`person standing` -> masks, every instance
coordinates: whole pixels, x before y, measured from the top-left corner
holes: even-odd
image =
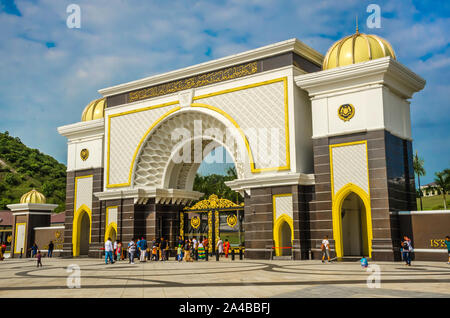
[[[112,238],[108,238],[106,242],[105,243],[105,264],[108,264],[108,259],[112,265],[114,263],[113,256],[113,245],[111,239]]]
[[[203,245],[203,242],[200,241],[198,245],[198,259],[205,259],[205,249]]]
[[[117,261],[117,252],[118,244],[118,240],[115,240],[113,247],[113,257],[114,261]]]
[[[192,248],[193,258],[194,260],[198,260],[198,242],[195,236],[194,236],[192,240]]]
[[[147,243],[147,242],[143,236],[140,241],[140,262],[144,262],[146,261]]]
[[[228,258],[228,254],[230,249],[230,244],[228,240],[229,239],[225,239],[224,247],[225,257],[226,258]]]
[[[117,241],[116,257],[117,261],[123,260],[122,249],[122,243],[121,241]]]
[[[177,248],[177,259],[180,263],[181,262],[183,258],[182,255],[182,246],[180,243]]]
[[[167,260],[166,256],[167,258],[166,252],[168,245],[167,246],[167,242],[162,236],[160,244],[161,256],[161,261],[165,261]]]
[[[135,264],[134,262],[134,258],[136,251],[136,243],[134,242],[134,238],[128,243],[128,247],[129,263],[131,264]]]
[[[402,250],[403,260],[405,261],[405,265],[410,266],[411,266],[411,255],[412,247],[411,240],[406,236],[404,236],[404,238],[402,242]]]
[[[221,238],[219,236],[218,242],[216,247],[217,251],[217,253],[219,254],[219,258],[224,252],[224,244]]]
[[[52,255],[54,249],[54,245],[52,241],[51,240],[48,246],[48,252],[47,257],[50,257],[51,259]]]
[[[42,267],[42,263],[41,261],[42,255],[40,251],[41,250],[37,250],[36,255],[37,263],[37,267],[40,267],[38,266]]]
[[[447,264],[450,264],[450,236],[446,236],[445,241],[446,247],[447,245],[448,252],[448,256],[449,258]]]
[[[3,245],[3,241],[0,245],[0,261],[4,260]]]
[[[328,240],[328,236],[325,236],[323,240],[322,241],[321,247],[322,253],[322,263],[326,262],[325,261],[325,257],[327,257],[328,262],[330,262],[330,256],[329,245],[330,245]]]
[[[34,243],[31,248],[31,257],[34,258],[38,250],[38,247],[36,243]]]

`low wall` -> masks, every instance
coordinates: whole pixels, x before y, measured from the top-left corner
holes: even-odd
[[[48,244],[52,241],[54,245],[53,257],[60,256],[63,250],[64,234],[64,226],[56,226],[54,227],[38,227],[34,228],[34,236],[36,244],[43,254],[43,256],[47,256],[48,248]]]
[[[397,212],[400,224],[400,230],[402,237],[405,235],[411,238],[414,250],[413,260],[424,261],[448,261],[448,253],[447,248],[444,242],[446,236],[450,236],[450,210],[434,210],[432,211],[413,211]]]

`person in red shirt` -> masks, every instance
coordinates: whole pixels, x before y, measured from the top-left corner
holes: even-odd
[[[230,249],[230,244],[228,240],[229,239],[225,239],[224,247],[225,257],[228,258],[228,254]]]

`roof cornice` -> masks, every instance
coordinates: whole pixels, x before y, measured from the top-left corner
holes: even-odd
[[[397,61],[389,57],[385,57],[365,62],[358,63],[313,73],[303,74],[295,77],[296,84],[301,88],[307,90],[310,96],[314,98],[320,95],[332,94],[343,89],[351,89],[363,86],[379,84],[386,85],[398,94],[404,98],[411,98],[414,92],[418,92],[424,88],[426,81],[421,77]]]
[[[57,130],[59,134],[66,137],[70,140],[78,138],[83,138],[96,136],[100,137],[104,135],[104,118],[99,119],[87,121],[83,121],[76,123],[58,127]]]
[[[288,52],[293,52],[318,65],[322,65],[323,55],[318,52],[297,39],[292,39],[276,43],[259,48],[236,54],[210,61],[198,64],[184,68],[156,75],[110,87],[98,90],[98,92],[105,97],[127,92],[176,80],[228,67],[277,55]]]

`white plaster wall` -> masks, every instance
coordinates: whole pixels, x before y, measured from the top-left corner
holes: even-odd
[[[77,170],[97,168],[103,167],[103,156],[104,152],[103,145],[103,137],[93,139],[69,142],[68,146],[68,150],[67,171],[72,171]],[[89,156],[86,161],[83,161],[80,156],[81,149],[87,149],[89,152]]]
[[[355,132],[385,129],[399,137],[407,139],[411,139],[411,127],[409,102],[400,97],[384,86],[378,85],[371,87],[367,87],[354,90],[345,90],[341,92],[327,95],[312,99],[312,111],[313,133],[313,138],[320,138],[328,136],[348,134]],[[355,115],[348,121],[343,121],[338,116],[338,108],[344,104],[352,104],[355,108]]]
[[[293,120],[290,121],[296,124],[290,126],[292,132],[291,136],[296,137],[291,139],[296,142],[290,142],[291,148],[291,163],[294,163],[291,168],[292,171],[303,173],[313,173],[313,159],[312,130],[312,113],[310,100],[306,91],[302,90],[295,85],[293,85],[293,99],[294,103],[293,112]]]

